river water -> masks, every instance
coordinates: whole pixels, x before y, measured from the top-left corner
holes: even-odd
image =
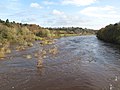
[[[108,43],[103,42],[97,39],[96,36],[77,36],[75,37],[68,37],[57,39],[55,45],[58,49],[58,53],[55,55],[50,55],[48,54],[46,58],[43,61],[43,66],[42,68],[38,68],[36,67],[38,58],[32,56],[32,59],[27,59],[23,57],[25,54],[29,54],[33,55],[33,54],[38,51],[43,47],[41,47],[37,44],[33,45],[35,46],[24,51],[19,52],[15,51],[14,50],[12,54],[12,58],[6,58],[5,60],[1,60],[0,63],[0,90],[120,90],[120,47],[119,45],[115,45]],[[48,48],[52,47],[52,45],[47,46],[43,48]]]

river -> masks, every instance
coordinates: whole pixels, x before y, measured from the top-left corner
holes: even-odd
[[[4,58],[6,59],[0,61],[0,90],[120,90],[120,47],[119,45],[115,45],[108,43],[103,42],[97,39],[96,36],[77,36],[73,37],[64,37],[56,40],[55,46],[58,48],[58,53],[55,55],[47,55],[47,56],[43,61],[43,67],[41,68],[37,68],[36,66],[37,62],[37,58],[33,56],[32,59],[27,59],[23,57],[26,54],[31,54],[31,55],[38,51],[42,48],[37,44],[30,48],[20,52],[15,51],[14,50],[12,54],[9,55],[12,55],[12,58]],[[49,48],[53,45],[49,45],[43,48]]]

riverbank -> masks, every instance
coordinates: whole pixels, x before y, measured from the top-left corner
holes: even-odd
[[[97,35],[98,39],[103,40],[103,41],[112,43],[116,44],[120,44],[120,23],[115,23],[117,24],[111,24],[107,26],[104,28],[100,29],[97,33]]]
[[[52,44],[53,41],[52,40],[56,38],[71,36],[87,35],[91,34],[95,34],[96,31],[90,29],[74,28],[75,27],[69,28],[44,28],[38,25],[34,24],[28,24],[16,23],[15,21],[11,22],[10,23],[8,19],[5,21],[4,21],[0,19],[0,58],[2,59],[6,57],[6,54],[13,52],[12,51],[10,47],[13,45],[15,45],[15,49],[18,51],[25,50],[25,48],[30,47],[34,46],[33,45],[33,42],[38,41],[40,41],[40,44],[44,45],[48,44]]]

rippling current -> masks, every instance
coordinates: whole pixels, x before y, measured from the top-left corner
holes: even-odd
[[[12,60],[11,58],[6,58],[5,60],[1,60],[0,63],[0,90],[120,90],[120,47],[119,45],[115,45],[108,43],[103,42],[97,39],[96,36],[78,36],[74,37],[68,37],[62,38],[57,40],[55,44],[58,48],[58,52],[56,56],[48,55],[43,61],[43,67],[41,68],[36,68],[37,58],[33,57],[29,60],[23,57],[24,54],[33,54],[41,48],[38,44],[36,44],[31,48],[24,51],[19,52],[13,51],[12,56],[13,56]],[[53,47],[51,46],[47,46],[43,48]]]

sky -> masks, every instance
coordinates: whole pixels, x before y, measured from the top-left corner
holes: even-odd
[[[0,19],[4,20],[8,19],[11,21],[15,21],[21,23],[37,24],[43,27],[78,27],[94,29],[99,29],[109,24],[113,24],[119,22],[120,20],[120,0],[1,0],[0,3]]]

